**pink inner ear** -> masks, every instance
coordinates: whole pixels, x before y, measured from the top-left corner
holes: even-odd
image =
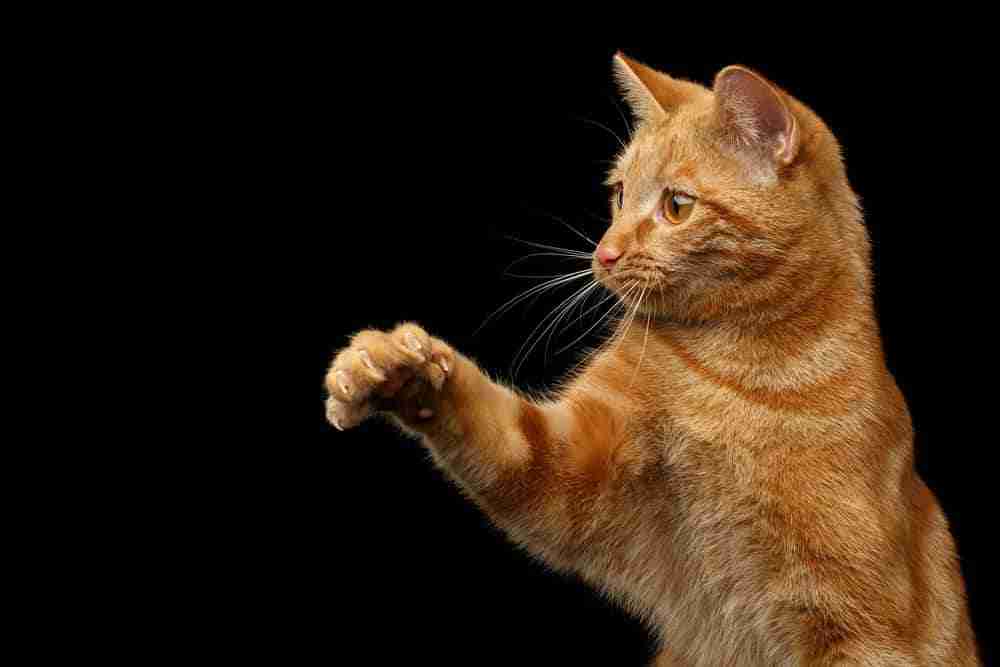
[[[794,158],[797,147],[797,130],[795,120],[778,91],[762,78],[740,67],[731,67],[722,71],[717,77],[714,88],[723,123],[729,131],[736,132],[744,142],[772,149],[776,158],[787,164]]]

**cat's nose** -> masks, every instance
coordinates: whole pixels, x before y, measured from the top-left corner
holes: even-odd
[[[620,257],[623,252],[614,246],[601,244],[594,253],[602,266],[606,268],[611,268]]]

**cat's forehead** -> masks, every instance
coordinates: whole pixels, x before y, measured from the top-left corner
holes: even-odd
[[[674,115],[657,124],[646,124],[637,128],[632,140],[622,152],[609,175],[608,182],[628,182],[638,185],[640,181],[645,185],[668,184],[693,190],[704,189],[711,190],[720,182],[729,182],[738,173],[732,161],[714,146],[703,127],[704,116],[692,108],[691,113]]]
[[[644,125],[638,127],[633,135],[631,140],[618,156],[609,174],[609,181],[623,181],[630,180],[636,176],[638,171],[644,171],[653,163],[661,162],[666,159],[670,149],[671,135],[662,128],[657,131]]]
[[[637,128],[632,140],[619,157],[612,171],[612,181],[623,181],[646,180],[660,174],[669,165],[679,159],[688,159],[692,154],[691,138],[683,125],[675,122],[664,121],[660,123],[643,125]]]

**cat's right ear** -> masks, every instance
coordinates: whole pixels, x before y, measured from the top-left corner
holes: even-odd
[[[615,78],[635,116],[642,121],[654,121],[661,118],[678,106],[691,99],[697,92],[698,86],[689,82],[675,79],[628,57],[619,51],[613,58],[613,65]]]

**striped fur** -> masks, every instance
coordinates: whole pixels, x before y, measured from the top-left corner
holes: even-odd
[[[940,507],[914,470],[911,422],[904,400],[885,366],[872,300],[867,235],[833,135],[807,107],[744,69],[717,91],[677,81],[618,55],[616,72],[641,123],[608,178],[624,184],[624,199],[602,241],[622,248],[625,254],[609,271],[595,261],[595,273],[608,288],[624,296],[630,279],[646,281],[648,298],[636,307],[635,327],[623,328],[547,400],[532,400],[492,381],[471,361],[411,323],[390,332],[364,331],[335,359],[328,377],[330,419],[344,429],[380,410],[389,411],[405,429],[420,436],[436,461],[509,537],[559,570],[578,573],[655,627],[664,645],[655,665],[978,665],[954,544]],[[650,216],[667,187],[698,197],[692,217],[679,225],[654,224]],[[748,101],[720,99],[753,85]],[[778,119],[755,124],[754,112]],[[792,129],[774,136],[784,119]]]

